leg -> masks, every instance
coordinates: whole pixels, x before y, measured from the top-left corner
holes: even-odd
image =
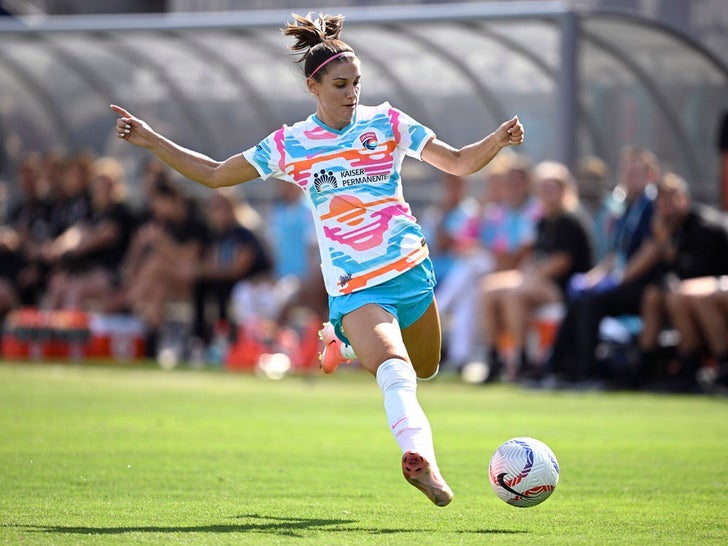
[[[207,294],[210,285],[208,281],[203,280],[199,280],[194,283],[192,291],[193,295],[193,309],[194,307],[192,334],[195,337],[209,343],[209,332],[206,326],[205,313]]]
[[[641,299],[641,309],[640,313],[643,323],[643,327],[639,337],[639,345],[642,352],[649,352],[657,349],[659,332],[663,324],[663,317],[665,309],[663,294],[659,287],[651,285],[646,287]]]
[[[574,332],[576,325],[579,321],[580,317],[578,312],[579,306],[578,302],[586,297],[582,294],[579,294],[567,302],[566,308],[566,312],[557,330],[555,339],[544,364],[544,373],[549,374],[556,374],[565,372],[573,369],[573,359],[575,339]]]
[[[435,456],[430,425],[417,399],[417,376],[412,364],[398,323],[392,315],[376,304],[367,304],[345,315],[341,323],[363,367],[375,375],[383,394],[385,410],[390,428],[403,454],[402,467],[406,480],[425,493],[432,502],[439,506],[446,506],[452,499],[452,492],[440,475]],[[418,330],[426,338],[435,337],[434,332],[427,336],[423,326],[433,323],[437,314],[436,305],[431,305],[423,317],[408,329],[408,337]],[[431,359],[430,351],[417,352],[416,358]]]
[[[702,349],[702,340],[695,314],[695,299],[685,294],[675,293],[668,293],[665,298],[665,307],[670,321],[673,326],[680,334],[680,341],[678,349],[680,354],[696,353]]]
[[[694,306],[695,314],[712,354],[717,357],[724,355],[728,355],[728,336],[725,335],[728,330],[728,292],[717,292],[717,293],[697,298]]]
[[[403,340],[407,351],[418,378],[424,379],[433,377],[437,372],[439,365],[441,353],[441,331],[440,320],[436,301],[433,299],[432,303],[421,317],[413,324],[402,331]]]
[[[529,370],[531,364],[526,353],[526,340],[529,321],[532,311],[540,305],[561,301],[562,297],[559,287],[548,278],[538,277],[527,277],[519,287],[511,291],[509,295],[504,298],[503,312],[506,329],[511,333],[514,342],[513,353],[516,361],[514,370],[516,374]]]

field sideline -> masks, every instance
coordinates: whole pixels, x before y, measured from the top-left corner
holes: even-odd
[[[662,396],[639,393],[557,393],[525,391],[513,386],[470,387],[449,376],[420,386],[420,398],[434,429],[440,465],[456,496],[450,507],[437,508],[401,477],[398,447],[387,430],[380,393],[374,380],[361,371],[342,370],[333,376],[289,377],[277,382],[251,376],[217,372],[72,365],[18,365],[0,363],[0,544],[293,544],[297,545],[614,544],[728,544],[728,399],[703,396]],[[519,509],[500,502],[487,484],[487,463],[498,444],[519,434],[540,438],[554,450],[561,467],[561,480],[553,496],[537,508]]]

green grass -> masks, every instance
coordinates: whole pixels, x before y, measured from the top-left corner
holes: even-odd
[[[329,377],[289,377],[277,383],[252,376],[211,372],[94,366],[0,364],[0,544],[335,544],[368,545],[541,544],[716,544],[728,542],[728,399],[620,393],[555,393],[524,391],[512,386],[475,387],[447,377],[420,386],[420,398],[434,429],[440,465],[457,497],[449,507],[437,508],[401,477],[398,449],[388,430],[375,380],[361,372],[344,371]],[[510,507],[495,497],[486,478],[489,456],[502,441],[517,435],[535,436],[549,444],[559,459],[562,478],[554,494],[542,505],[528,509]]]

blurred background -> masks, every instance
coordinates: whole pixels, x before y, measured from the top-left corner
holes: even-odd
[[[696,198],[721,205],[725,193],[717,134],[728,107],[728,3],[715,0],[627,0],[479,2],[430,2],[340,1],[335,8],[319,8],[300,1],[168,0],[4,0],[0,33],[0,179],[10,180],[24,151],[88,149],[99,155],[112,155],[125,161],[131,200],[140,200],[141,152],[115,139],[108,103],[121,103],[179,142],[220,159],[249,147],[282,124],[306,117],[314,107],[285,48],[286,44],[278,30],[292,11],[342,11],[347,17],[345,36],[364,60],[363,103],[376,103],[386,99],[437,131],[439,137],[455,145],[467,144],[515,113],[529,130],[523,151],[535,160],[558,159],[573,168],[580,157],[596,154],[614,168],[622,146],[641,145],[655,152],[667,167],[687,177]],[[421,182],[407,187],[408,197],[417,210],[436,198],[437,174],[425,166],[410,162],[406,175]],[[255,183],[244,188],[248,200],[270,199],[271,187]],[[581,187],[582,199],[597,198],[599,188]]]
[[[597,248],[610,239],[615,218],[625,214],[623,151],[630,146],[652,152],[662,168],[684,177],[695,202],[728,211],[728,3],[724,0],[613,0],[429,1],[341,0],[328,7],[291,0],[0,0],[0,320],[11,312],[2,352],[6,358],[57,358],[38,343],[61,337],[68,357],[68,341],[77,334],[79,346],[110,330],[118,333],[117,348],[81,349],[90,354],[159,357],[169,345],[176,351],[169,361],[261,363],[261,354],[289,355],[306,368],[317,368],[317,329],[328,314],[309,211],[288,183],[254,181],[223,195],[186,181],[153,161],[149,153],[117,138],[111,104],[120,104],[178,143],[221,160],[249,148],[281,126],[306,118],[316,108],[280,29],[294,12],[342,13],[347,17],[342,38],[354,48],[363,65],[362,104],[390,103],[436,131],[439,138],[457,147],[476,141],[517,113],[528,135],[519,151],[532,165],[547,160],[562,162],[574,176]],[[486,169],[463,181],[449,179],[423,162],[404,162],[405,196],[423,225],[435,258],[460,251],[464,213],[475,207],[481,215],[496,201]],[[81,315],[49,314],[45,311],[81,311]],[[291,365],[271,360],[276,371]],[[304,244],[289,234],[302,232]]]

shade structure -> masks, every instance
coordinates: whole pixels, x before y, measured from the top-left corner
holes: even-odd
[[[704,48],[673,29],[663,27],[634,14],[596,9],[575,11],[567,1],[535,4],[518,2],[427,5],[397,7],[347,8],[343,38],[353,46],[363,63],[362,102],[372,104],[387,100],[435,130],[439,138],[459,147],[483,136],[508,117],[518,114],[528,133],[522,150],[534,160],[555,159],[573,166],[580,157],[596,154],[615,169],[621,148],[629,144],[654,150],[667,167],[687,177],[696,199],[718,204],[721,199],[716,133],[728,105],[728,70]],[[62,17],[21,21],[7,18],[0,21],[0,177],[10,179],[22,150],[85,149],[124,160],[132,187],[147,153],[116,139],[109,104],[120,103],[181,144],[221,159],[251,146],[281,125],[304,118],[316,108],[279,28],[291,17],[286,11],[261,11],[199,14]],[[407,197],[416,204],[429,202],[437,195],[438,172],[412,160],[406,164]],[[267,185],[255,183],[244,186],[249,199],[264,199],[272,195]]]

